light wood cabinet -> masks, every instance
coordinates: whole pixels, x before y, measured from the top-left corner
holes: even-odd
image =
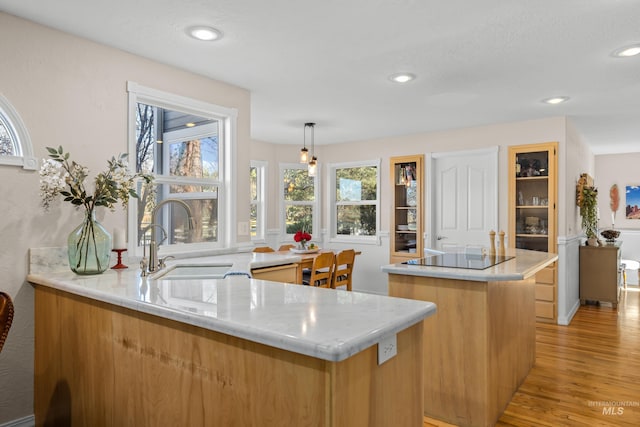
[[[621,259],[621,242],[614,243],[603,246],[580,246],[580,301],[583,305],[587,301],[597,301],[610,302],[616,308],[619,301],[621,278],[621,271],[620,267]]]
[[[287,264],[278,266],[253,269],[252,272],[252,277],[255,279],[286,283],[298,283],[298,275],[299,264]]]
[[[556,253],[557,247],[557,142],[544,143],[509,147],[509,228],[508,241],[510,247]],[[536,320],[555,323],[557,319],[557,262],[541,271],[536,276]]]
[[[42,286],[35,286],[35,313],[34,402],[35,425],[151,427],[160,426],[260,426],[294,427],[305,426],[349,427],[366,425],[374,427],[423,425],[422,377],[423,321],[397,333],[397,355],[381,365],[377,363],[378,345],[373,345],[342,361],[334,362],[281,349],[224,333]],[[241,307],[225,301],[225,311],[238,310],[250,316],[252,312],[263,310],[259,296],[254,307]]]
[[[423,195],[424,175],[423,167],[424,155],[411,155],[413,156],[392,157],[390,161],[391,181],[391,195],[392,207],[390,231],[390,257],[392,264],[423,256]]]

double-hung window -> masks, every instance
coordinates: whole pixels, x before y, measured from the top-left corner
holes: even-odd
[[[266,199],[265,195],[266,189],[266,172],[267,162],[252,160],[250,163],[250,224],[249,228],[251,239],[255,241],[265,241],[266,212]]]
[[[319,201],[319,191],[317,183],[319,179],[319,170],[315,177],[309,176],[307,164],[280,164],[280,171],[281,219],[282,231],[285,240],[291,240],[294,234],[298,231],[304,231],[312,235],[314,241],[320,240],[319,229],[319,209],[318,205]]]
[[[330,177],[330,207],[331,239],[335,241],[377,242],[377,233],[380,221],[379,212],[379,192],[380,184],[379,180],[380,160],[334,164],[329,165]]]
[[[150,227],[154,227],[156,236],[167,245],[189,245],[188,248],[197,249],[200,245],[207,248],[228,245],[229,227],[225,225],[225,218],[229,217],[227,210],[232,203],[229,189],[231,158],[229,154],[235,127],[235,111],[221,107],[164,93],[130,84],[130,108],[133,112],[135,123],[134,135],[135,149],[129,151],[136,153],[136,171],[152,174],[155,178],[153,188],[140,183],[139,190],[141,197],[134,211],[139,246],[143,243]],[[155,224],[151,224],[154,207],[165,205],[156,211]],[[167,203],[168,198],[178,202]]]

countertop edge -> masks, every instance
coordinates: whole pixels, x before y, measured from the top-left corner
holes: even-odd
[[[342,342],[334,340],[330,342],[319,342],[292,337],[282,333],[260,330],[218,319],[204,317],[169,307],[165,307],[112,294],[74,284],[66,280],[48,277],[41,274],[28,274],[27,281],[35,285],[43,286],[62,291],[75,295],[159,317],[225,334],[281,349],[333,362],[338,362],[346,359],[379,342],[388,336],[402,331],[436,313],[436,305],[428,302],[419,302],[421,306],[411,303],[416,306],[401,319],[390,322],[383,327],[369,331],[365,334],[356,337],[347,342]],[[283,286],[302,286],[298,285],[280,283]],[[323,291],[346,292],[348,291],[321,290]],[[78,280],[82,280],[82,276],[78,276]]]
[[[518,281],[526,279],[558,260],[558,254],[543,253],[546,257],[540,260],[530,262],[526,265],[508,272],[496,272],[495,269],[502,269],[510,262],[517,262],[517,260],[513,259],[484,270],[478,270],[459,268],[451,268],[401,264],[390,264],[381,267],[381,271],[390,274],[406,275],[458,280],[476,281],[480,282],[497,281]],[[541,252],[523,250],[519,249],[511,251],[510,255],[521,256],[534,253],[541,254]]]

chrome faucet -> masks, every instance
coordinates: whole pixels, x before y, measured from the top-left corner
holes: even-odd
[[[154,259],[157,259],[157,249],[162,242],[167,239],[167,233],[165,229],[160,225],[155,223],[151,223],[145,227],[142,231],[143,249],[143,256],[140,265],[142,271],[141,274],[144,278],[148,272],[152,272],[157,270],[156,265],[158,262],[153,263],[155,264],[150,264],[149,260],[146,255],[146,250],[147,240],[146,236],[149,229],[153,230],[152,233],[153,236],[149,242],[149,247],[150,257],[154,256]],[[159,243],[154,232],[156,227],[160,229],[163,235]]]
[[[159,246],[167,237],[166,231],[156,222],[157,214],[164,205],[171,203],[176,203],[184,207],[188,216],[188,229],[193,231],[194,225],[194,220],[190,206],[182,200],[178,199],[164,199],[154,207],[151,217],[151,224],[145,228],[145,232],[149,228],[151,228],[151,239],[149,243],[149,249],[148,272],[154,272],[161,268],[161,264],[158,258],[158,250]],[[163,231],[164,236],[160,242],[157,242],[156,227],[158,227]]]

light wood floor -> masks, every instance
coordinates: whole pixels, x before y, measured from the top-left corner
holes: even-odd
[[[587,305],[581,306],[569,326],[537,324],[536,363],[496,425],[501,426],[547,426],[551,427],[570,426],[640,426],[640,292],[637,287],[630,287],[619,304],[618,310],[605,306]],[[424,426],[450,426],[448,424],[425,418]]]

